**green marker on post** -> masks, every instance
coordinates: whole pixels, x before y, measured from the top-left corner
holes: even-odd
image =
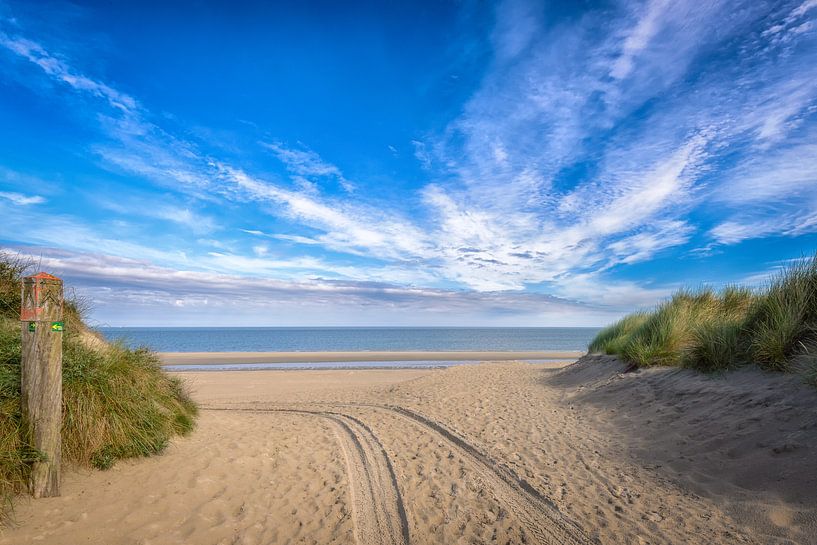
[[[60,321],[56,321],[58,322],[52,322],[51,325],[51,329],[52,331],[61,332],[64,330],[64,322]]]
[[[34,332],[36,329],[36,322],[29,322],[28,325],[28,331],[30,332]]]

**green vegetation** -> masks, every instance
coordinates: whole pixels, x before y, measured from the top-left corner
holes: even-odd
[[[190,432],[193,428],[197,409],[186,393],[181,381],[164,373],[155,354],[143,349],[130,350],[121,345],[105,343],[82,323],[79,303],[66,300],[63,351],[63,404],[62,449],[64,462],[106,469],[122,458],[153,455],[163,450],[172,436]],[[0,497],[4,499],[6,509],[0,508],[0,514],[7,513],[13,495],[24,490],[30,464],[39,454],[25,443],[21,432],[20,385],[21,350],[19,313],[21,279],[28,269],[28,264],[9,255],[0,253]]]
[[[589,349],[592,352],[603,352],[609,354],[619,354],[623,348],[633,331],[641,327],[648,318],[648,314],[643,312],[638,312],[626,316],[617,322],[609,326],[601,331],[590,344]]]
[[[666,365],[687,367],[705,371],[723,370],[754,362],[765,369],[774,371],[799,372],[811,383],[817,385],[817,255],[783,271],[764,288],[755,292],[745,288],[729,287],[719,292],[710,289],[682,290],[650,312],[641,312],[629,315],[601,331],[589,346],[590,351],[617,355],[636,366]]]

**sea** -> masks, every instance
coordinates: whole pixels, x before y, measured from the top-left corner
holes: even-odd
[[[247,327],[243,328],[183,327],[106,327],[99,330],[111,341],[122,341],[131,348],[144,347],[160,352],[255,352],[274,351],[279,352],[346,351],[571,351],[584,350],[600,328],[550,327],[544,328],[400,327]]]

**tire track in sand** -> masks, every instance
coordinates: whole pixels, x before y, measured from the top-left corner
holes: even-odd
[[[220,409],[268,412],[297,412],[335,416],[352,420],[372,437],[381,450],[382,446],[368,427],[355,417],[337,411],[345,409],[368,409],[384,411],[402,418],[424,431],[440,437],[467,460],[474,469],[477,478],[496,495],[497,499],[518,517],[537,543],[548,545],[590,545],[594,543],[575,523],[561,513],[552,501],[509,467],[495,460],[479,448],[442,424],[417,412],[400,406],[356,403],[314,403],[307,406],[321,407],[325,410],[313,410],[286,408]],[[393,470],[384,449],[382,454],[389,466],[389,470],[394,480],[394,488],[398,490]],[[296,404],[301,407],[308,404]],[[406,539],[408,534],[406,522]]]
[[[536,538],[537,542],[549,545],[589,545],[595,543],[575,523],[563,515],[552,501],[509,467],[498,462],[465,439],[438,422],[412,410],[400,406],[367,404],[340,404],[335,406],[370,408],[386,411],[406,419],[427,432],[432,432],[441,437],[471,462],[484,482],[493,490],[499,500],[509,506]]]
[[[364,545],[372,544],[389,545],[408,545],[410,541],[408,520],[394,470],[383,446],[369,427],[353,416],[329,411],[288,408],[262,409],[236,409],[210,407],[202,409],[211,410],[290,413],[326,419],[333,426],[337,440],[345,457],[349,477],[353,524],[357,543]]]

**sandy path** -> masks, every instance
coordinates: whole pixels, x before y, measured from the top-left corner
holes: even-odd
[[[700,543],[817,544],[817,477],[812,454],[817,448],[816,393],[783,378],[748,372],[723,381],[672,369],[622,375],[618,364],[601,362],[560,369],[554,364],[497,363],[437,370],[185,373],[203,407],[199,427],[191,437],[177,440],[163,456],[119,464],[111,472],[69,472],[62,498],[20,501],[16,512],[20,526],[0,535],[0,545],[28,543],[131,545],[194,543],[204,545],[295,543],[423,544],[428,543],[555,543],[652,544]]]

